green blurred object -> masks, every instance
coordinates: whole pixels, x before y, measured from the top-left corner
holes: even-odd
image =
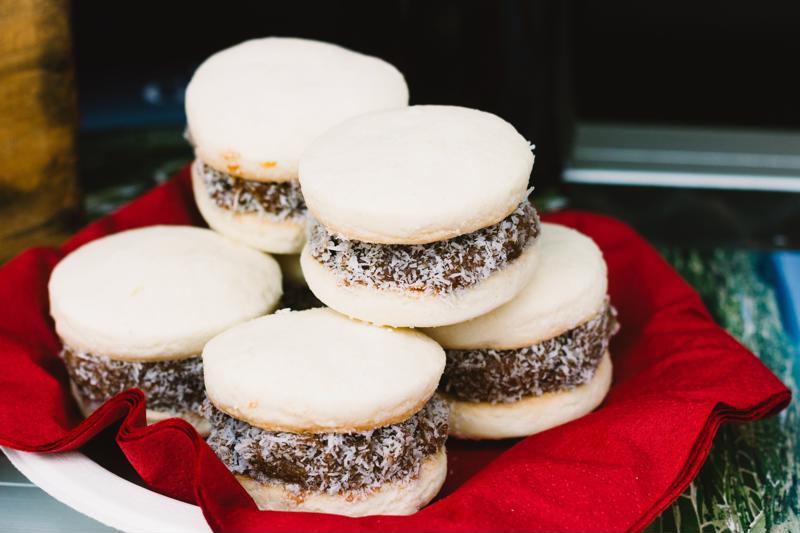
[[[777,416],[761,422],[723,425],[716,438],[710,455],[697,478],[672,507],[649,527],[647,531],[748,532],[800,532],[800,448],[798,444],[800,403],[793,365],[798,362],[797,348],[787,334],[782,323],[775,288],[766,269],[766,254],[739,250],[701,250],[664,247],[660,251],[698,292],[717,321],[755,354],[792,390],[793,398],[789,407]]]

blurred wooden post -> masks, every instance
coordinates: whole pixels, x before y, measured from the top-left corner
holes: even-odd
[[[69,0],[0,0],[0,262],[27,246],[56,243],[64,237],[64,222],[69,214],[76,211],[79,201],[76,173],[76,140],[77,110],[69,19]]]

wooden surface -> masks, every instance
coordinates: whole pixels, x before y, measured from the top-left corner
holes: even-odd
[[[6,258],[25,246],[56,242],[62,238],[65,221],[78,205],[78,191],[76,178],[75,133],[77,113],[69,24],[69,0],[1,0],[0,5],[0,249]]]

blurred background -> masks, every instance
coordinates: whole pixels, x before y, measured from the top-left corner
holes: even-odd
[[[166,179],[193,157],[184,137],[183,90],[196,66],[211,53],[249,38],[276,35],[307,37],[329,41],[386,59],[406,74],[413,103],[457,104],[488,110],[509,120],[535,145],[534,198],[540,210],[574,207],[606,213],[625,220],[650,239],[703,296],[718,321],[752,349],[797,392],[800,284],[800,207],[800,76],[800,3],[788,1],[627,1],[583,2],[560,0],[331,0],[190,2],[186,1],[0,0],[0,262],[32,244],[57,244],[77,228]],[[691,490],[652,528],[669,530],[748,531],[789,524],[799,528],[797,400],[783,419],[723,431],[706,469]]]
[[[504,116],[536,145],[535,183],[538,200],[602,211],[624,218],[655,241],[725,242],[765,247],[799,246],[800,193],[800,81],[796,74],[800,45],[800,3],[768,2],[758,6],[739,0],[698,2],[582,2],[531,0],[395,0],[384,2],[353,0],[215,3],[138,1],[3,0],[0,6],[3,76],[19,79],[14,89],[32,103],[22,106],[6,93],[0,125],[0,208],[5,213],[27,202],[36,206],[3,217],[4,256],[36,239],[43,222],[70,229],[152,184],[142,178],[162,179],[192,156],[181,135],[184,124],[183,91],[194,69],[208,54],[246,39],[268,35],[302,36],[330,41],[387,59],[403,71],[411,87],[412,103],[450,103],[480,108]],[[23,140],[9,115],[17,112],[16,127],[30,126],[30,108],[37,107],[49,140],[45,143],[30,130]],[[36,166],[19,166],[33,145],[43,147]],[[73,178],[51,176],[68,174],[74,164]]]

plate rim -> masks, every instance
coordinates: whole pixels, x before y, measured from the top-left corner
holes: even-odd
[[[133,483],[107,470],[79,451],[44,454],[24,452],[0,446],[11,463],[34,484],[60,502],[105,525],[122,531],[155,532],[211,531],[200,507],[167,497]]]

